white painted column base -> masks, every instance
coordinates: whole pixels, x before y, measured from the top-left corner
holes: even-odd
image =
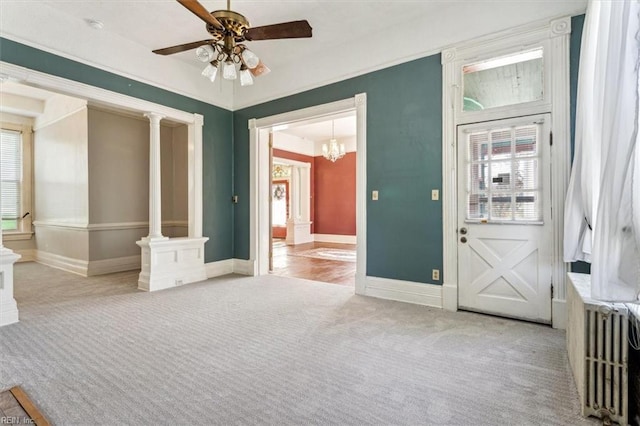
[[[294,245],[312,242],[314,241],[314,236],[310,233],[311,226],[311,222],[307,221],[303,221],[289,220],[287,223],[287,230],[286,245]]]
[[[19,314],[16,302],[13,296],[13,265],[21,256],[15,253],[11,250],[0,246],[0,326],[8,325],[19,321]]]
[[[138,289],[145,291],[155,291],[200,281],[207,280],[207,274],[204,261],[204,245],[208,237],[198,238],[172,238],[152,239],[144,238],[136,243],[141,247],[142,255],[141,271],[138,282]]]

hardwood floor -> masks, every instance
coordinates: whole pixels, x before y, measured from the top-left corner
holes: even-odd
[[[273,253],[273,274],[277,275],[307,279],[340,285],[355,286],[355,282],[356,262],[351,262],[304,257],[292,255],[292,254],[316,248],[334,248],[355,250],[356,245],[350,244],[321,243],[317,242],[292,246],[286,246],[282,240],[275,239]]]

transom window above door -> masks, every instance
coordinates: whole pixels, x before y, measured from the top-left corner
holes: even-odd
[[[495,222],[542,222],[542,203],[540,177],[540,136],[539,124],[530,125],[474,131],[466,134],[467,155],[466,162],[468,180],[467,185],[467,212],[466,219],[470,221]]]
[[[544,97],[544,73],[543,48],[537,48],[532,50],[512,54],[465,65],[462,68],[463,97],[462,102],[462,112],[480,111],[495,108],[538,101],[542,101]]]

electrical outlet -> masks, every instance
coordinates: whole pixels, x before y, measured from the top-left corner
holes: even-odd
[[[377,190],[373,190],[372,193],[372,199],[373,201],[377,201],[378,199],[378,195],[379,195]]]
[[[433,269],[432,272],[432,280],[437,281],[441,280],[440,279],[440,271],[437,269]]]
[[[432,190],[432,194],[431,196],[433,201],[435,201],[439,200],[439,191],[438,189],[434,189]]]

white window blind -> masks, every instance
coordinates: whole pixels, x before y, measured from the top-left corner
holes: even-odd
[[[491,129],[472,133],[467,136],[468,150],[468,175],[467,220],[485,220],[491,222],[542,222],[542,207],[539,162],[540,153],[538,147],[539,124],[507,128]]]
[[[1,130],[0,147],[0,174],[1,216],[2,220],[16,220],[20,218],[21,214],[21,197],[22,175],[22,155],[21,132],[6,130]]]

